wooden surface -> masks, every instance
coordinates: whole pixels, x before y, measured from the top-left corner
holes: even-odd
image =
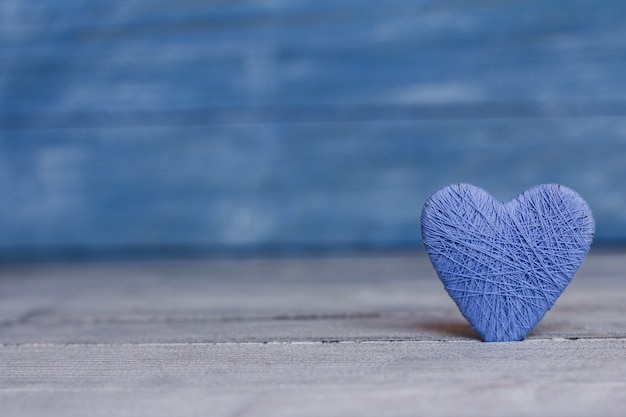
[[[557,303],[523,343],[481,343],[447,296],[423,253],[292,259],[253,259],[176,262],[53,264],[3,266],[0,272],[0,402],[3,416],[87,415],[222,416],[397,416],[622,415],[626,401],[626,252],[592,253]]]
[[[0,20],[0,257],[72,256],[149,251],[314,249],[321,247],[414,247],[419,243],[418,218],[422,203],[435,190],[452,182],[473,182],[505,200],[538,183],[559,182],[576,190],[590,203],[597,220],[596,242],[626,241],[626,163],[626,81],[625,2],[619,0],[441,1],[392,0],[372,3],[354,0],[159,2],[148,0],[48,0],[2,0]]]

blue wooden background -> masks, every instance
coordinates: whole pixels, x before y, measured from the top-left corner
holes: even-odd
[[[292,0],[252,1],[50,0],[3,0],[0,9],[0,256],[8,259],[32,256],[81,256],[114,253],[293,251],[411,247],[419,244],[419,216],[424,200],[438,188],[452,182],[473,182],[505,200],[534,184],[557,181],[578,191],[590,203],[597,221],[597,244],[626,243],[626,1],[607,1],[418,1]]]

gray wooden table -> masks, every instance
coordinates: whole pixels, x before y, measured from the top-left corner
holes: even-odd
[[[0,272],[0,416],[131,416],[144,415],[167,416],[366,416],[465,415],[488,416],[525,415],[624,415],[626,404],[626,261],[623,251],[591,254],[556,305],[523,343],[481,343],[446,294],[425,256],[420,253],[325,258],[93,263],[3,266]]]

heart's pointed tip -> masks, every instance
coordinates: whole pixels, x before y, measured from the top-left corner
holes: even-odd
[[[519,342],[524,340],[526,336],[526,333],[522,336],[500,335],[494,335],[496,336],[490,335],[491,336],[482,337],[482,341],[488,343],[496,343],[515,342]]]
[[[483,340],[484,343],[518,343],[523,341],[525,339],[500,339],[496,340]]]
[[[472,326],[477,332],[483,342],[493,343],[494,342],[518,342],[524,340],[530,331],[531,329],[527,328],[527,326],[512,325],[508,327],[500,327],[496,328],[485,323],[479,324],[480,329],[476,329],[473,322],[474,318],[473,317],[468,320]]]

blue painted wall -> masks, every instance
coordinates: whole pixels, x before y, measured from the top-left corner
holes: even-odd
[[[181,1],[177,2],[77,0],[62,1],[4,0],[0,10],[0,257],[154,251],[294,250],[412,246],[419,244],[419,213],[427,196],[450,182],[473,182],[505,200],[536,183],[560,182],[576,190],[589,201],[597,221],[597,243],[626,243],[626,3],[618,1],[385,1]]]

